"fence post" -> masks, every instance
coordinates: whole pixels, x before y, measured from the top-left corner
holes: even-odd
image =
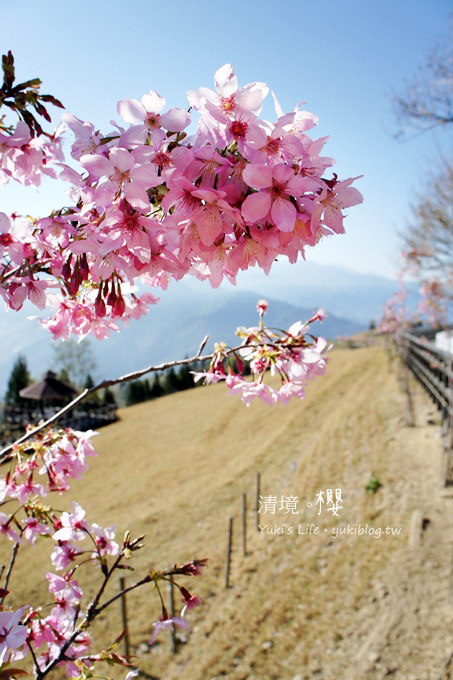
[[[124,651],[126,659],[129,659],[130,651],[129,638],[128,623],[126,601],[126,596],[123,592],[120,599],[121,603],[121,607],[122,625],[124,633]],[[125,576],[119,577],[119,582],[120,592],[124,591],[126,586]]]
[[[414,407],[412,393],[410,387],[410,381],[408,361],[410,349],[408,347],[408,342],[405,338],[401,338],[400,356],[401,372],[400,370],[401,382],[401,386],[405,397],[404,418],[404,422],[407,427],[415,427]]]
[[[259,531],[259,501],[261,493],[260,484],[260,474],[258,471],[256,474],[256,497],[255,502],[256,524],[256,530]]]
[[[247,520],[246,516],[247,510],[246,493],[242,493],[242,543],[243,555],[245,556],[247,555],[246,536],[247,524]]]
[[[227,541],[226,558],[225,581],[225,588],[230,588],[230,583],[229,576],[230,578],[231,555],[232,547],[233,525],[233,517],[231,516],[229,517],[228,526]]]
[[[444,357],[446,381],[447,385],[448,405],[442,412],[441,435],[443,454],[442,478],[441,483],[444,486],[453,484],[453,361],[450,354],[445,353]]]

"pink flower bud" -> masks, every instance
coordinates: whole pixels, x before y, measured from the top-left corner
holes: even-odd
[[[97,317],[99,318],[103,318],[106,314],[106,306],[104,301],[101,295],[101,291],[100,291],[96,299],[95,304],[95,312]]]
[[[261,315],[263,314],[267,311],[268,307],[268,302],[264,299],[260,299],[257,304],[257,312]]]

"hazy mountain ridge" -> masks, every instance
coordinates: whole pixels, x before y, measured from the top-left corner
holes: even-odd
[[[322,265],[308,261],[302,261],[293,265],[285,261],[279,261],[274,265],[272,275],[267,277],[262,271],[256,270],[247,275],[247,282],[243,287],[248,290],[260,290],[262,296],[268,296],[285,301],[298,307],[324,307],[329,313],[367,326],[372,319],[377,322],[380,317],[384,303],[392,297],[400,288],[399,281],[374,274],[365,274],[335,265]],[[419,299],[418,284],[409,282],[406,287],[407,291],[407,308],[414,311]]]

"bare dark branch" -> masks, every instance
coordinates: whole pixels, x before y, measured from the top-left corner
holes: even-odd
[[[450,24],[446,38],[438,43],[427,59],[424,65],[420,67],[412,79],[407,85],[402,95],[393,95],[391,98],[399,129],[396,137],[401,138],[407,138],[410,133],[427,131],[440,126],[451,125],[453,121],[453,25]]]

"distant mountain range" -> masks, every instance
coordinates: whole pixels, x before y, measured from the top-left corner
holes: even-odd
[[[298,320],[306,320],[321,306],[328,312],[325,322],[313,324],[313,332],[330,339],[355,333],[368,328],[370,321],[378,319],[384,303],[398,288],[397,281],[382,277],[357,273],[347,269],[306,262],[290,265],[285,262],[278,262],[269,278],[259,271],[249,272],[238,280],[239,289],[225,284],[215,291],[207,283],[192,279],[175,283],[166,290],[159,293],[161,300],[146,316],[103,341],[92,340],[90,344],[96,361],[93,379],[113,378],[152,364],[193,355],[206,334],[210,337],[205,351],[211,351],[214,341],[224,341],[228,344],[236,343],[234,332],[237,326],[252,326],[257,324],[256,301],[264,296],[270,304],[266,319],[267,325],[283,328]],[[33,378],[38,380],[44,372],[53,368],[54,355],[51,340],[36,320],[29,320],[27,316],[36,315],[36,309],[29,307],[17,313],[9,311],[3,313],[2,332],[0,336],[0,400],[5,393],[8,378],[18,354],[24,355]]]

